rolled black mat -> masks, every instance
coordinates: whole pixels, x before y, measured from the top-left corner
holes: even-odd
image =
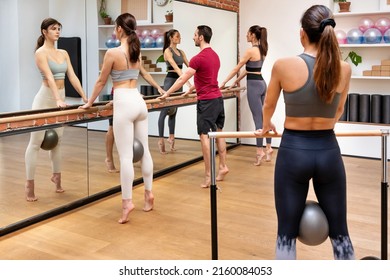
[[[390,95],[383,95],[382,100],[382,122],[380,123],[389,124],[390,124]]]
[[[350,93],[348,96],[348,121],[353,122],[358,122],[359,120],[359,94],[357,93]]]
[[[348,97],[347,95],[347,99],[344,105],[344,109],[343,113],[340,118],[339,121],[347,121],[348,119]]]
[[[382,95],[380,94],[372,94],[371,97],[371,123],[381,123],[382,121]]]
[[[359,122],[370,122],[370,95],[368,94],[360,94],[359,99],[359,109],[358,118]]]

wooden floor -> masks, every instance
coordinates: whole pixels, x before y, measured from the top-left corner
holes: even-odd
[[[133,196],[136,208],[131,214],[129,223],[122,225],[117,223],[121,210],[121,198],[118,194],[19,231],[2,237],[0,244],[0,259],[16,260],[21,259],[44,259],[65,260],[69,259],[116,260],[128,259],[133,260],[211,260],[210,207],[210,191],[199,187],[203,172],[203,161],[155,180],[153,187],[155,198],[155,209],[149,213],[142,212],[143,196],[143,186],[134,189]],[[274,161],[257,167],[252,165],[254,158],[254,147],[241,146],[229,151],[228,156],[229,173],[224,181],[219,183],[221,190],[218,194],[218,255],[221,260],[240,260],[273,259],[277,224],[273,198],[273,179]],[[380,257],[380,199],[381,161],[375,160],[345,157],[348,180],[348,217],[350,234],[355,248],[356,257],[361,258],[369,255]],[[297,241],[298,259],[309,259],[324,260],[333,258],[329,240],[318,246],[307,246]],[[312,191],[308,199],[314,199]]]

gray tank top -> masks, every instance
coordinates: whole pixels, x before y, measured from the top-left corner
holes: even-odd
[[[251,72],[261,72],[261,70],[264,60],[259,60],[255,61],[247,61],[246,66],[246,71]]]
[[[170,47],[169,48],[172,53],[172,55],[173,59],[179,68],[182,69],[182,64],[183,66],[184,60],[181,52],[178,48],[177,50],[179,51],[180,55],[177,55],[174,50]],[[174,70],[170,63],[167,61],[166,60],[167,69],[170,70]]]
[[[315,84],[313,77],[313,70],[315,62],[315,57],[310,56],[304,53],[299,55],[305,62],[308,68],[309,73],[308,78],[306,82],[301,88],[297,90],[292,92],[288,92],[283,90],[283,94],[285,103],[286,116],[291,117],[313,117],[334,118],[336,113],[337,108],[340,100],[340,94],[338,93],[334,96],[333,101],[329,104],[328,104],[321,100],[317,92]]]
[[[139,73],[139,69],[137,69],[129,68],[129,61],[125,52],[124,54],[127,64],[127,68],[129,69],[121,70],[116,70],[112,69],[110,74],[113,82],[117,82],[127,80],[131,80],[138,79]]]

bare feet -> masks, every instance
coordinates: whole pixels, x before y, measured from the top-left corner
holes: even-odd
[[[209,188],[211,184],[211,180],[209,176],[206,176],[204,181],[205,182],[201,183],[200,187],[203,188]]]
[[[127,223],[129,221],[128,218],[129,215],[131,211],[135,208],[134,204],[133,204],[131,199],[122,199],[122,216],[118,221],[118,223],[123,224]]]
[[[266,154],[264,153],[260,154],[256,154],[256,159],[254,163],[252,163],[256,166],[260,166],[263,159]]]
[[[225,164],[225,167],[221,168],[219,168],[219,170],[218,174],[216,178],[216,181],[223,181],[224,179],[224,178],[229,171],[228,167]]]
[[[153,210],[154,204],[154,196],[152,192],[147,190],[145,190],[144,197],[145,203],[144,201],[144,206],[143,211],[148,212],[152,210]]]
[[[62,193],[66,191],[62,188],[61,183],[61,173],[53,173],[53,176],[51,177],[51,181],[55,184],[56,188],[56,192],[58,193]]]
[[[111,161],[107,159],[106,158],[105,162],[107,170],[110,173],[119,173],[119,170],[117,169],[116,168],[113,161]]]
[[[26,199],[28,202],[33,202],[38,200],[39,199],[35,196],[34,189],[34,180],[27,180],[25,187],[25,191]]]
[[[172,152],[177,150],[176,149],[174,146],[175,144],[175,139],[172,139],[168,138],[167,141],[170,145],[170,149]]]
[[[272,158],[273,149],[271,148],[267,149],[266,150],[266,160],[264,161],[269,162],[273,159]]]
[[[167,153],[165,149],[165,144],[163,140],[159,140],[158,142],[158,146],[160,154],[164,154],[163,155],[167,154]]]

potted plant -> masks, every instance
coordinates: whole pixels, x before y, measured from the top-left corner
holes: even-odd
[[[101,0],[100,5],[99,13],[105,24],[111,24],[112,19],[108,14],[106,11],[106,0]]]
[[[171,10],[167,11],[165,15],[166,21],[167,22],[173,22],[173,12],[174,11]]]
[[[346,0],[334,0],[335,3],[336,1],[339,5],[339,10],[340,14],[342,12],[350,12],[350,8],[351,2]]]

